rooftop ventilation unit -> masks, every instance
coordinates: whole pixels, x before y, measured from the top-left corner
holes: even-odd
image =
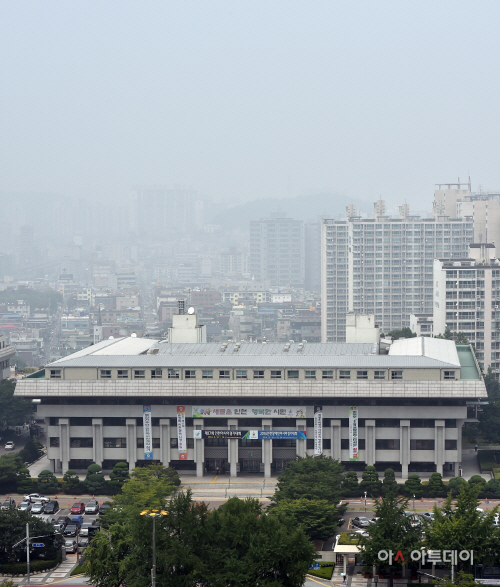
[[[151,350],[151,354],[154,355],[158,354],[159,350],[158,348],[154,348],[152,349]]]

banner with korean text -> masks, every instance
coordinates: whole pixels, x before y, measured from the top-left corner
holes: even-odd
[[[349,461],[358,461],[359,456],[358,453],[358,411],[357,407],[352,407],[351,405],[349,412]]]
[[[306,410],[304,406],[233,406],[215,405],[210,406],[192,406],[192,414],[193,418],[228,417],[256,417],[281,418],[306,419]]]
[[[323,449],[323,417],[322,406],[314,406],[314,456],[318,456],[322,455]]]
[[[185,405],[177,405],[177,423],[178,445],[178,456],[179,460],[187,460],[187,445],[186,434],[185,411]]]
[[[152,417],[151,405],[143,405],[143,423],[144,445],[144,460],[153,460],[152,432],[152,424],[151,415]]]

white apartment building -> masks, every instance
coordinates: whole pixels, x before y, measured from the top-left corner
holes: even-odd
[[[365,219],[357,216],[354,206],[349,206],[346,220],[341,221],[322,219],[322,342],[340,342],[345,341],[347,311],[359,314],[374,314],[378,326],[384,333],[410,325],[410,314],[433,313],[433,262],[435,258],[463,258],[468,255],[468,245],[473,239],[473,227],[471,218],[460,219],[447,217],[425,218],[409,215],[408,205],[401,206],[399,218],[384,216],[385,207],[383,200],[375,202],[374,219]]]
[[[0,380],[10,377],[10,360],[15,356],[16,352],[15,348],[9,345],[5,336],[0,334]]]
[[[250,253],[248,267],[249,272],[255,280],[269,280],[271,286],[282,286],[303,287],[305,282],[305,247],[304,222],[282,217],[273,217],[250,222]]]
[[[500,372],[500,261],[496,257],[494,244],[470,244],[470,257],[462,259],[435,259],[434,264],[434,273],[435,293],[433,313],[434,335],[443,333],[447,326],[453,331],[461,331],[475,347],[478,361],[484,369],[492,368],[498,377]]]

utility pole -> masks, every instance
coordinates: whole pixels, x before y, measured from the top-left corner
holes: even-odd
[[[152,587],[156,587],[156,543],[155,532],[156,534],[155,528],[156,516],[153,516],[153,536],[152,541],[153,539],[152,550],[152,569],[151,573],[152,577]]]
[[[26,523],[26,542],[27,564],[27,584],[30,584],[30,544],[29,527],[29,523]]]

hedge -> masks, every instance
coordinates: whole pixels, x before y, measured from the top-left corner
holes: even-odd
[[[308,574],[314,576],[325,579],[330,580],[332,576],[335,564],[334,563],[320,562],[320,569],[314,569],[308,570]]]
[[[495,450],[478,450],[478,460],[481,472],[489,471],[493,471],[495,469],[500,468],[498,464],[495,459]]]
[[[39,572],[51,569],[60,564],[62,560],[62,555],[59,551],[55,560],[35,560],[30,562],[30,572]],[[27,568],[27,562],[21,563],[8,563],[2,564],[0,571],[4,574],[11,575],[22,574],[22,575],[26,574]]]

